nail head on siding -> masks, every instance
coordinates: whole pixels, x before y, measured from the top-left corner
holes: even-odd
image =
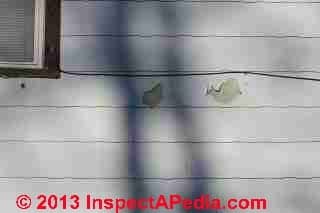
[[[26,84],[25,83],[21,83],[20,86],[21,89],[25,89],[26,88]]]

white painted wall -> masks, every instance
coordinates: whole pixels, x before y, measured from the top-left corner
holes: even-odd
[[[240,75],[212,77],[131,79],[139,96],[134,98],[140,120],[136,127],[140,133],[135,139],[143,143],[140,156],[145,167],[143,178],[176,178],[191,177],[191,160],[198,160],[206,163],[207,177],[223,178],[216,180],[203,179],[208,185],[208,191],[223,198],[238,197],[267,197],[270,207],[264,212],[277,213],[315,212],[319,209],[320,193],[320,183],[318,179],[281,180],[282,177],[310,178],[320,176],[319,162],[320,134],[318,123],[320,116],[320,83]],[[132,181],[116,179],[129,176],[127,167],[128,151],[127,114],[128,100],[120,87],[128,80],[119,78],[63,76],[61,80],[42,80],[34,79],[0,80],[0,208],[8,212],[19,212],[15,207],[15,197],[21,193],[37,194],[42,193],[79,193],[83,195],[88,193],[108,197],[128,197]],[[313,36],[320,36],[319,4],[299,3],[273,3],[268,1],[263,3],[206,3],[200,2],[126,2],[120,4],[128,13],[129,27],[126,33],[144,35],[159,34],[154,37],[129,37],[129,45],[133,62],[129,68],[136,70],[161,71],[168,69],[165,49],[173,45],[180,54],[182,63],[178,69],[182,71],[240,70],[274,72],[309,77],[319,77],[318,71],[320,66],[319,53],[320,38],[309,38]],[[99,36],[69,37],[73,35],[116,33],[116,1],[64,1],[63,5],[62,48],[62,69],[70,71],[111,71],[120,67],[114,53],[117,49],[116,38]],[[238,79],[243,94],[229,104],[224,105],[203,94],[208,83],[216,84],[230,77]],[[191,180],[176,181],[144,180],[150,194],[186,192],[191,186]],[[141,99],[143,92],[149,89],[158,81],[164,85],[164,99],[159,109],[151,110],[143,107]],[[166,8],[174,8],[175,17],[179,24],[174,30],[167,28],[159,11]],[[186,127],[189,134],[185,134],[176,113],[182,105],[194,122]],[[175,91],[181,92],[182,102],[177,106],[170,98]],[[197,35],[201,37],[185,37],[167,38],[160,35],[175,35],[172,33]],[[191,159],[187,152],[189,145],[199,154],[198,159]],[[275,36],[271,38],[259,37],[232,37],[239,36]],[[22,81],[26,84],[25,90],[18,87]],[[221,37],[205,37],[217,34]],[[57,179],[36,179],[40,177]],[[180,87],[171,87],[181,83]]]

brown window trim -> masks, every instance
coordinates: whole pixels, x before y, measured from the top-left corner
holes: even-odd
[[[60,40],[61,36],[60,32],[61,22],[61,0],[46,0],[45,28],[45,49],[44,64],[44,68],[40,69],[28,69],[6,68],[0,68],[0,77],[7,78],[51,78],[56,79],[60,78]]]

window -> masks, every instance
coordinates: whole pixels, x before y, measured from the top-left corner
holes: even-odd
[[[31,77],[58,78],[60,74],[60,30],[61,8],[61,0],[0,0],[0,73],[1,77]]]

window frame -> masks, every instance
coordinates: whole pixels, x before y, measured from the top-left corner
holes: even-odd
[[[60,78],[60,42],[61,34],[60,36],[61,26],[61,0],[36,0],[35,9],[35,41],[34,45],[35,49],[34,54],[34,62],[25,62],[21,63],[11,62],[0,62],[0,77],[7,78]]]

